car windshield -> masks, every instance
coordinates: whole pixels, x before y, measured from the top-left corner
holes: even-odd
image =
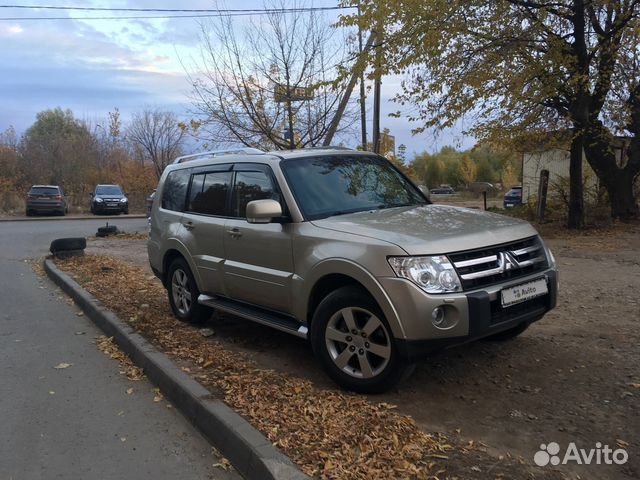
[[[29,190],[29,194],[34,195],[59,195],[59,189],[56,187],[32,187],[30,191]]]
[[[281,165],[296,199],[305,216],[311,220],[355,212],[429,203],[422,194],[400,173],[387,161],[379,157],[339,155],[284,160]]]
[[[96,195],[122,195],[122,190],[117,186],[100,186],[96,188]]]
[[[512,188],[507,194],[507,195],[514,196],[519,196],[522,194],[522,190],[520,189]]]

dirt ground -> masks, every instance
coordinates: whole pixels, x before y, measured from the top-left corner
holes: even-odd
[[[542,229],[543,238],[555,253],[560,269],[560,294],[557,308],[515,340],[504,343],[479,342],[449,350],[419,362],[413,375],[392,392],[372,397],[372,401],[396,404],[400,413],[411,415],[426,432],[438,431],[458,440],[485,443],[496,458],[502,455],[521,457],[530,465],[541,444],[559,442],[563,453],[570,441],[587,450],[606,444],[613,449],[624,447],[630,456],[626,465],[566,465],[539,467],[542,477],[552,468],[568,478],[619,479],[640,479],[640,298],[640,226],[620,227],[576,237],[552,226]],[[303,340],[227,315],[216,315],[207,325],[228,348],[244,352],[260,366],[311,380],[318,387],[333,387]],[[86,253],[106,254],[148,268],[144,239],[91,239]]]

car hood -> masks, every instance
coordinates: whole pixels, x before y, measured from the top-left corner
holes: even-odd
[[[311,222],[318,227],[346,233],[359,235],[393,243],[412,255],[442,254],[509,242],[536,235],[536,230],[527,222],[507,216],[479,210],[443,205],[420,205],[354,213],[315,220]]]

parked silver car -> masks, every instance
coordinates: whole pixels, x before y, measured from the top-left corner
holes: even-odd
[[[159,183],[151,214],[148,251],[151,267],[167,288],[170,305],[176,317],[187,322],[208,319],[212,307],[307,339],[331,378],[346,389],[362,392],[379,392],[389,388],[408,372],[415,360],[436,350],[485,337],[500,340],[517,336],[556,305],[557,276],[555,260],[533,227],[525,221],[487,212],[442,205],[432,205],[420,190],[387,160],[371,153],[335,149],[220,155],[206,154],[178,160],[164,171]]]
[[[64,216],[68,211],[68,206],[67,199],[62,188],[57,185],[33,185],[27,194],[26,201],[26,216],[31,216],[37,213],[52,213]]]

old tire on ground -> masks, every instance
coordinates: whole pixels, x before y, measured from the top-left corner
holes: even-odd
[[[482,340],[489,341],[493,341],[500,342],[510,340],[518,336],[524,332],[528,328],[530,324],[526,322],[523,322],[515,327],[493,335],[485,338]]]
[[[179,320],[190,323],[200,323],[206,321],[211,315],[211,309],[198,303],[197,300],[200,294],[192,273],[186,261],[181,256],[172,262],[169,268],[167,276],[167,288],[168,296],[171,308],[174,314]]]
[[[59,252],[84,250],[86,247],[86,239],[83,237],[72,237],[70,238],[63,238],[57,239],[52,241],[50,245],[50,251],[53,255]]]
[[[380,308],[368,293],[358,286],[345,286],[334,291],[322,300],[314,313],[311,326],[311,342],[315,354],[320,360],[328,375],[339,385],[345,389],[361,393],[381,393],[391,388],[412,371],[413,366],[400,357],[390,328]]]
[[[109,225],[102,227],[98,227],[96,236],[104,236],[117,233],[118,230],[116,225]]]

